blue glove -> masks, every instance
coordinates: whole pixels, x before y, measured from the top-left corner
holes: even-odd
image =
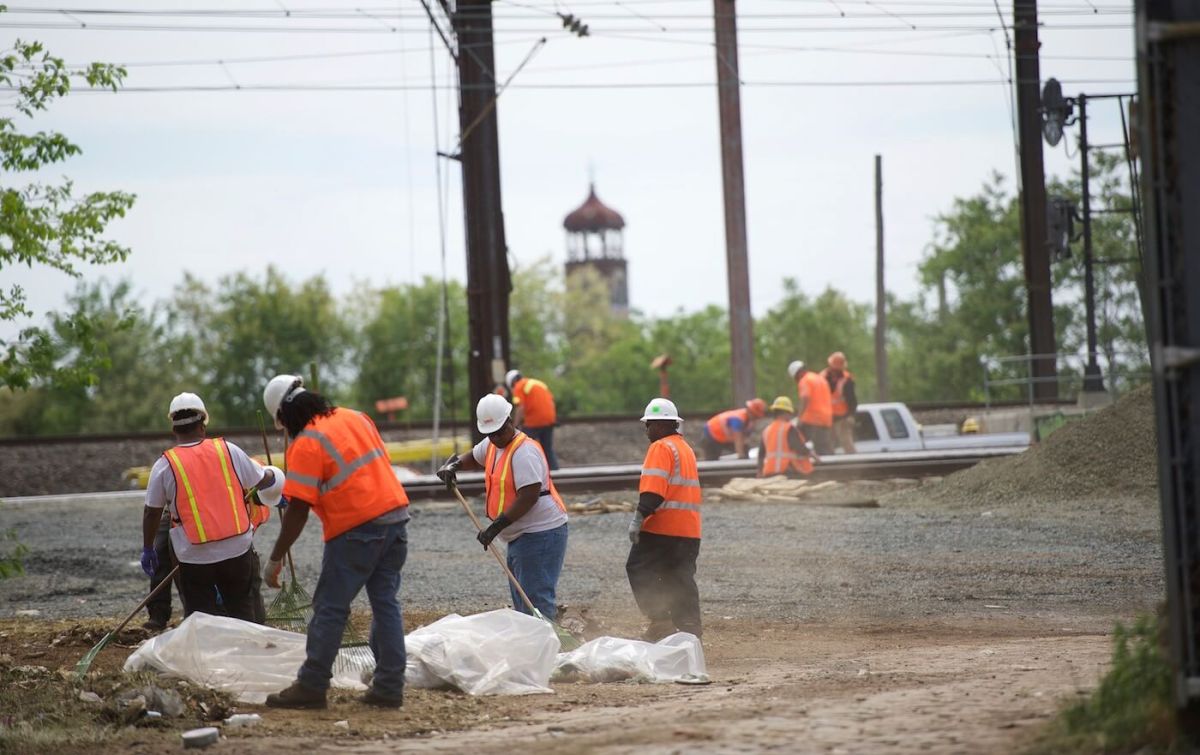
[[[145,574],[149,577],[153,577],[154,573],[158,570],[159,565],[159,561],[157,553],[153,547],[144,547],[141,556],[141,566]]]

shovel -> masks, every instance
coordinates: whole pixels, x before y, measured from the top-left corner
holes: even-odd
[[[580,643],[570,632],[547,618],[534,606],[522,587],[507,565],[504,558],[496,547],[489,544],[487,550],[493,555],[527,608],[533,616],[550,624],[560,642],[561,650],[569,651],[579,647]],[[452,482],[449,486],[479,532],[485,530],[456,484]]]
[[[163,589],[170,585],[180,568],[177,564],[172,570],[133,610],[116,628],[108,633],[76,664],[74,672],[76,679],[82,679],[87,672],[99,652],[147,605],[149,601]]]

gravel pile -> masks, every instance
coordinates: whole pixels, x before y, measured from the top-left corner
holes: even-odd
[[[1149,385],[1124,395],[1113,405],[1062,426],[1045,441],[1016,456],[988,461],[947,477],[939,484],[893,494],[883,500],[886,505],[933,503],[967,507],[1024,506],[1033,509],[1048,506],[1059,507],[1085,501],[1091,509],[1110,501],[1113,506],[1151,509],[1157,503],[1157,460],[1153,400]]]

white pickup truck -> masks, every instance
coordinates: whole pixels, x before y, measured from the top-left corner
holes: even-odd
[[[1031,440],[1029,433],[1015,432],[999,433],[935,434],[924,431],[905,404],[896,402],[859,404],[855,417],[854,441],[857,453],[874,453],[883,452],[1028,446]]]

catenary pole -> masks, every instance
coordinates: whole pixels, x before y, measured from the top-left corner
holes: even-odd
[[[879,401],[889,401],[889,395],[886,340],[886,293],[884,267],[882,158],[880,154],[875,154],[875,214],[876,236],[876,312],[875,335],[875,354],[877,393]]]

